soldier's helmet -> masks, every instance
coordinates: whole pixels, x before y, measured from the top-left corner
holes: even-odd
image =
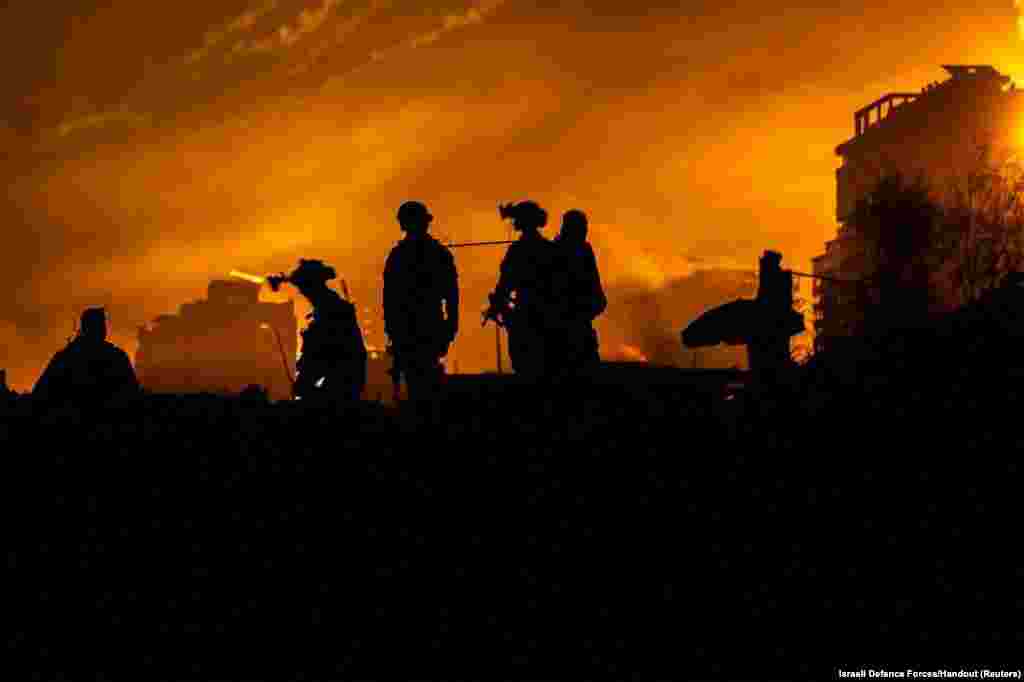
[[[527,200],[507,206],[499,205],[499,212],[502,218],[511,218],[516,229],[522,229],[530,227],[535,227],[539,228],[547,225],[547,212],[543,209],[534,201]]]
[[[320,284],[336,278],[336,273],[333,268],[325,264],[321,260],[305,259],[300,259],[299,266],[288,276],[288,280],[296,286]]]
[[[82,314],[80,320],[80,335],[90,337],[106,337],[106,313],[104,308],[99,307],[97,308],[88,308]]]
[[[782,254],[778,252],[770,250],[765,250],[761,258],[762,264],[772,266],[779,266],[782,259]]]
[[[416,201],[407,201],[400,206],[397,213],[397,218],[403,231],[407,231],[410,226],[423,227],[427,226],[433,219],[427,208],[423,203]]]
[[[573,209],[566,212],[563,216],[562,225],[560,235],[562,239],[574,242],[581,242],[586,240],[588,225],[587,217],[581,210]]]

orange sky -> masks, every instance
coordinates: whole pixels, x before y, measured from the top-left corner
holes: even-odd
[[[132,352],[135,326],[204,294],[208,280],[234,269],[261,274],[291,268],[299,257],[322,258],[337,267],[361,302],[377,301],[381,269],[389,247],[400,237],[393,212],[406,198],[424,200],[436,216],[434,232],[463,241],[505,238],[496,203],[532,197],[550,211],[553,235],[561,212],[578,207],[590,213],[592,237],[608,288],[639,282],[656,291],[692,268],[692,257],[712,266],[754,267],[763,248],[779,249],[793,269],[809,271],[809,261],[833,233],[835,146],[852,133],[852,111],[891,90],[915,90],[944,76],[943,63],[990,63],[1014,76],[1024,76],[1024,61],[1013,2],[866,3],[835,8],[757,3],[652,3],[643,7],[615,1],[542,3],[463,0],[433,3],[386,0],[244,0],[156,5],[122,0],[0,10],[6,62],[17,66],[2,100],[8,265],[0,276],[6,295],[0,301],[1,362],[15,387],[25,391],[85,305],[107,304],[115,340]],[[496,277],[501,250],[458,251],[464,294],[460,370],[479,371],[493,367],[493,336],[475,322]],[[636,334],[610,310],[601,330],[608,344],[628,343]]]

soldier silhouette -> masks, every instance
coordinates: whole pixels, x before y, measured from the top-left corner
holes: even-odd
[[[565,366],[568,370],[591,368],[600,363],[598,336],[592,321],[604,312],[607,306],[607,299],[604,293],[593,249],[586,240],[588,227],[587,217],[582,211],[574,209],[564,213],[560,232],[553,241],[558,246],[568,288],[567,299],[568,314],[566,318],[564,345],[561,349]]]
[[[410,401],[419,402],[435,396],[444,372],[439,360],[446,355],[458,332],[459,314],[459,293],[456,267],[451,251],[427,233],[433,218],[424,204],[414,201],[403,203],[397,213],[397,219],[405,237],[392,249],[387,258],[383,276],[383,302],[386,333],[390,341],[395,382],[404,375]]]
[[[294,396],[306,400],[357,401],[365,388],[367,367],[367,354],[354,306],[328,287],[325,282],[336,278],[335,270],[319,260],[300,259],[298,267],[289,275],[272,276],[267,278],[275,292],[282,282],[292,283],[313,306],[313,311],[307,315],[308,325],[302,333],[301,356],[296,365],[297,373],[293,389]]]
[[[34,386],[32,393],[33,398],[46,402],[69,402],[83,404],[93,404],[102,403],[111,399],[132,397],[138,395],[140,388],[130,359],[124,351],[106,340],[107,332],[106,314],[103,308],[85,309],[81,316],[79,331],[66,347],[55,354]]]
[[[8,387],[7,380],[6,370],[0,369],[0,404],[12,401],[16,398],[16,393]]]
[[[758,304],[759,316],[757,325],[748,344],[748,362],[751,370],[766,379],[771,379],[791,364],[790,347],[790,337],[799,330],[803,328],[802,318],[793,309],[793,274],[781,268],[782,254],[767,249],[759,260],[759,285],[756,300]]]
[[[564,345],[558,340],[565,337],[565,294],[562,282],[558,248],[538,231],[547,223],[547,213],[532,200],[511,205],[499,205],[500,216],[512,219],[514,229],[521,233],[519,239],[509,246],[500,268],[500,278],[494,291],[490,296],[490,305],[484,319],[493,319],[508,330],[509,355],[515,374],[534,380],[547,376],[558,368],[558,347]]]

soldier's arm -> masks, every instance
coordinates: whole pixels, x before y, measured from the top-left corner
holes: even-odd
[[[511,246],[503,260],[500,267],[500,274],[499,279],[494,291],[494,299],[502,303],[510,301],[511,292],[514,287],[510,255],[511,251]]]
[[[136,374],[130,359],[126,352],[120,351],[120,368],[121,378],[124,388],[131,393],[139,393],[140,387]]]
[[[58,351],[51,359],[35,384],[32,390],[32,396],[45,398],[53,391],[55,384],[59,381],[58,376],[60,373],[63,362],[63,353]]]
[[[450,251],[446,251],[446,275],[445,300],[446,316],[451,326],[453,338],[458,329],[459,321],[459,296],[458,275],[453,256]]]
[[[314,381],[312,377],[312,373],[307,369],[300,371],[293,384],[293,394],[296,396],[303,396],[308,395],[310,391],[314,388]]]
[[[301,355],[296,364],[297,373],[293,386],[293,393],[298,396],[307,394],[314,386],[315,381],[324,374],[321,347],[322,337],[317,326],[311,326],[304,331]]]
[[[122,349],[111,349],[111,358],[109,366],[108,384],[115,399],[135,397],[139,392],[140,387],[129,357]]]
[[[340,305],[330,310],[316,325],[316,335],[312,340],[316,343],[312,346],[317,354],[317,359],[324,368],[348,362],[356,355],[365,354],[365,346],[359,325],[355,306],[350,303],[342,301]]]
[[[393,253],[388,256],[386,261],[383,275],[382,298],[382,304],[385,328],[385,332],[389,338],[393,336],[393,329],[392,320],[394,316],[393,311],[393,286],[388,286],[391,284],[393,276]]]
[[[592,248],[588,248],[588,263],[591,273],[591,279],[593,287],[593,300],[594,304],[593,313],[593,317],[599,316],[607,309],[607,299],[601,281],[595,255]]]

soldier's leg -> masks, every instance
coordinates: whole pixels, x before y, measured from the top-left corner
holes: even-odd
[[[329,392],[332,400],[339,400],[355,402],[361,399],[365,388],[366,378],[366,364],[365,359],[355,358],[341,367],[337,367],[325,379],[324,388]]]
[[[357,400],[362,398],[365,392],[367,382],[368,360],[368,356],[365,352],[357,357],[354,369],[354,392]]]
[[[513,372],[518,374],[526,371],[527,364],[526,359],[526,347],[524,349],[523,338],[518,329],[508,328],[507,332],[508,348],[508,353]]]
[[[515,373],[525,379],[534,380],[544,376],[546,367],[545,349],[545,339],[538,329],[519,324],[515,330],[509,332],[509,353],[513,369]]]
[[[596,333],[589,323],[581,323],[573,328],[569,346],[569,366],[577,372],[589,369],[599,362]]]
[[[440,374],[442,370],[436,356],[420,354],[411,358],[408,364],[407,381],[409,399],[407,405],[410,414],[419,426],[437,426],[443,422],[442,397],[440,387]]]
[[[589,336],[588,358],[590,367],[595,367],[600,365],[599,340],[596,330],[590,325],[588,337]]]
[[[762,358],[763,352],[760,343],[756,341],[751,341],[747,346],[748,370],[752,373],[758,372],[763,366]]]
[[[540,340],[541,346],[538,355],[538,360],[541,368],[539,373],[550,376],[557,376],[569,371],[574,364],[575,349],[574,328],[568,324],[562,327],[544,329]]]
[[[421,352],[410,360],[409,381],[410,399],[416,394],[420,400],[434,400],[438,398],[441,388],[444,370],[437,355],[429,352],[425,353]]]
[[[417,403],[423,400],[424,394],[428,389],[423,364],[422,358],[410,354],[406,356],[405,365],[405,377],[407,388],[408,399],[410,403]]]

